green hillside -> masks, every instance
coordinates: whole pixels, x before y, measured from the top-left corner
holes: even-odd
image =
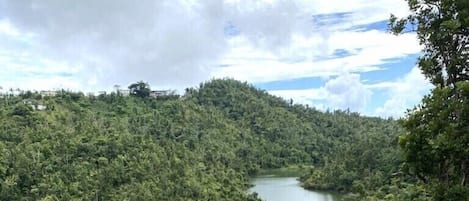
[[[271,95],[248,84],[229,79],[218,79],[203,83],[197,88],[187,89],[183,96],[152,97],[125,96],[115,93],[97,96],[85,96],[81,93],[62,92],[52,97],[42,97],[38,94],[28,93],[13,97],[0,98],[0,200],[232,200],[257,200],[254,195],[249,195],[246,191],[249,187],[249,176],[264,168],[275,168],[297,165],[309,167],[302,179],[306,188],[340,191],[344,193],[353,192],[350,197],[364,196],[382,197],[393,193],[392,183],[396,178],[401,161],[397,146],[397,137],[400,131],[396,121],[365,117],[344,111],[325,112],[292,103]],[[46,110],[35,110],[31,105],[45,105]]]

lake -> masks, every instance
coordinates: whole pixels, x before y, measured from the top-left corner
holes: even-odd
[[[302,188],[299,182],[296,177],[257,177],[253,179],[253,185],[255,186],[250,189],[251,192],[257,192],[260,198],[266,201],[339,201],[338,197],[334,195],[329,193],[310,191]]]

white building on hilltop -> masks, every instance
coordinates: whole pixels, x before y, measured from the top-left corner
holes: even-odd
[[[150,92],[150,97],[152,97],[156,98],[160,96],[164,96],[173,95],[175,94],[175,91],[173,90],[154,90]]]
[[[56,91],[51,91],[49,90],[45,91],[47,90],[42,90],[41,92],[40,90],[40,95],[44,97],[45,96],[53,96],[57,95],[58,92]]]

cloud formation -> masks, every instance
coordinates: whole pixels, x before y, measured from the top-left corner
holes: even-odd
[[[364,84],[360,81],[360,76],[357,74],[346,74],[330,80],[325,84],[324,88],[327,92],[328,95],[326,101],[334,108],[345,109],[349,109],[352,111],[363,111],[367,105],[372,94],[371,90],[367,89]]]
[[[266,82],[285,79],[292,79],[304,77],[324,77],[337,76],[346,73],[359,73],[373,71],[382,70],[381,65],[387,63],[391,59],[399,58],[420,52],[420,47],[414,34],[405,34],[399,37],[380,31],[370,30],[359,32],[347,31],[335,32],[328,36],[329,39],[325,40],[321,35],[312,35],[308,37],[300,35],[293,35],[292,40],[288,48],[278,52],[273,52],[266,49],[256,47],[243,36],[238,36],[230,39],[229,44],[231,48],[223,57],[222,62],[226,66],[212,70],[212,76],[217,77],[233,77],[237,79],[253,82]],[[337,50],[342,50],[350,53],[350,55],[339,57],[333,56]]]
[[[404,76],[398,79],[393,82],[382,83],[373,87],[386,89],[388,98],[384,103],[383,106],[376,108],[374,115],[384,117],[389,117],[389,116],[397,118],[403,116],[407,109],[412,109],[415,103],[420,102],[422,97],[430,92],[432,86],[428,80],[423,75],[418,67],[414,67],[413,69]]]
[[[207,66],[211,65],[226,48],[223,30],[224,23],[222,2],[213,1],[202,4],[196,4],[183,1],[162,1],[144,0],[137,3],[125,0],[100,1],[88,0],[71,2],[47,0],[41,1],[25,0],[23,1],[2,1],[3,9],[3,17],[21,33],[32,33],[33,37],[28,42],[29,52],[51,60],[66,61],[74,68],[80,68],[81,78],[91,78],[84,83],[104,85],[111,85],[115,82],[128,82],[142,79],[151,81],[155,84],[172,85],[188,85],[208,78],[209,70]]]
[[[137,2],[125,0],[82,0],[78,1],[34,0],[0,0],[0,63],[1,67],[0,84],[6,88],[46,89],[61,88],[92,90],[112,89],[113,84],[125,85],[138,80],[145,80],[157,88],[171,88],[180,90],[211,78],[230,77],[254,83],[262,83],[292,79],[318,77],[324,80],[325,85],[305,90],[292,89],[272,92],[285,97],[294,97],[295,101],[324,108],[365,111],[376,88],[387,89],[384,85],[410,84],[405,77],[395,82],[379,83],[371,86],[359,78],[362,73],[386,70],[383,66],[393,60],[420,52],[420,48],[414,34],[409,33],[398,37],[389,34],[382,30],[366,28],[369,24],[386,22],[391,12],[400,16],[407,14],[407,6],[403,0],[351,0],[346,3],[342,0],[295,0],[291,1],[269,0],[234,0],[214,1],[168,0],[141,0]],[[414,100],[402,103],[390,95],[389,100],[375,111],[375,115],[393,115],[390,108],[400,105],[409,105]],[[388,94],[408,93],[406,90],[395,90]]]
[[[373,93],[361,80],[359,74],[350,74],[349,73],[340,75],[325,82],[323,86],[316,88],[297,90],[273,90],[268,92],[286,99],[293,98],[296,103],[307,104],[318,109],[324,110],[329,109],[338,109],[345,110],[349,109],[352,111],[361,112],[365,112],[366,107]]]
[[[428,94],[433,85],[422,75],[419,68],[415,66],[411,70],[395,80],[375,83],[371,84],[361,80],[359,74],[345,74],[329,80],[322,86],[318,88],[314,88],[297,90],[275,90],[269,91],[270,93],[286,99],[294,99],[296,103],[307,104],[311,106],[324,111],[328,109],[338,109],[345,110],[349,109],[352,111],[361,113],[369,116],[390,117],[398,118],[403,117],[407,109],[411,109],[415,104],[419,102],[424,95]],[[371,110],[367,107],[371,100],[372,96],[379,91],[383,91],[385,97],[381,97],[385,101],[379,106]]]
[[[243,43],[253,47],[244,54],[254,54],[260,52],[281,58],[276,63],[287,64],[285,60],[302,60],[311,61],[311,57],[329,50],[334,51],[335,47],[328,47],[333,44],[321,42],[335,40],[334,36],[328,36],[339,29],[385,19],[390,11],[402,12],[402,2],[397,8],[388,6],[396,0],[380,0],[370,5],[359,0],[355,0],[344,6],[343,1],[300,1],[181,1],[165,0],[161,1],[143,0],[137,3],[125,0],[107,0],[101,1],[87,0],[70,2],[66,1],[45,0],[41,1],[27,0],[16,1],[0,0],[0,18],[13,27],[3,31],[13,33],[11,29],[23,35],[29,34],[29,39],[22,43],[29,46],[27,50],[16,47],[9,50],[26,51],[40,58],[67,63],[68,67],[64,71],[74,70],[80,78],[78,84],[95,86],[110,85],[116,82],[126,83],[137,80],[147,80],[154,84],[169,86],[189,86],[211,77],[226,76],[235,77],[244,72],[242,67],[235,66],[236,69],[214,69],[217,65],[237,55],[229,54],[238,46],[225,34],[224,29],[229,23],[239,30]],[[350,19],[332,25],[328,28],[319,24],[317,14],[347,12]],[[274,75],[270,78],[262,79],[246,77],[251,82],[291,78],[298,75],[291,75],[285,78]],[[261,67],[270,63],[255,62]],[[312,67],[308,65],[298,70],[302,75],[304,68]],[[341,17],[331,14],[332,18]],[[322,28],[320,34],[316,28]],[[243,58],[235,62],[241,63]],[[315,76],[314,72],[308,74]]]

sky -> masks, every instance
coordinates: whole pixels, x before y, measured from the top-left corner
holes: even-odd
[[[62,1],[56,0],[0,0],[0,85],[3,91],[10,89],[39,90],[63,89],[88,92],[104,90],[111,91],[116,84],[124,88],[131,83],[141,80],[148,82],[154,89],[175,89],[182,93],[186,87],[196,87],[199,83],[215,78],[232,78],[249,83],[272,94],[323,110],[348,110],[369,116],[400,118],[408,108],[413,108],[432,87],[415,64],[422,48],[419,44],[415,33],[411,32],[396,36],[387,32],[387,21],[391,13],[403,17],[409,13],[405,0],[293,0],[289,1],[271,0],[157,0],[99,0]]]

